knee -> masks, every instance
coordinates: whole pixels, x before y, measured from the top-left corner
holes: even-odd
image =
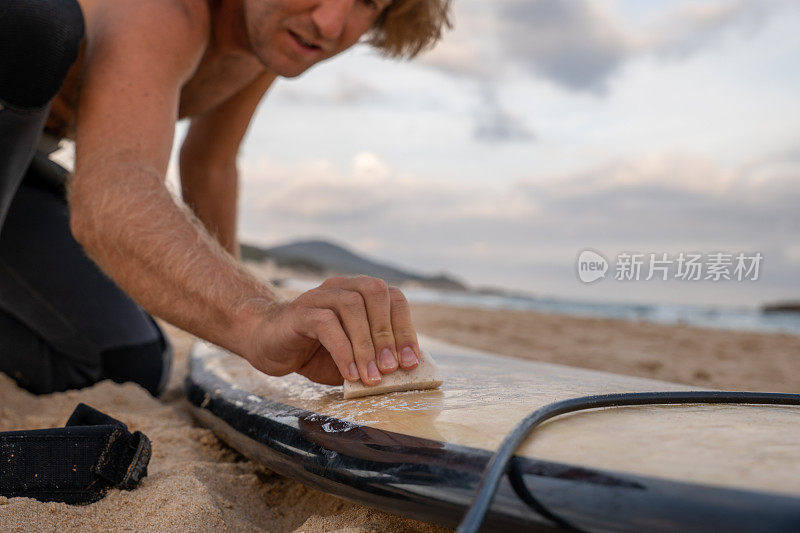
[[[13,0],[4,3],[3,13],[0,17],[0,71],[7,75],[0,77],[0,98],[8,105],[21,108],[38,108],[44,106],[58,91],[69,68],[77,57],[84,30],[84,23],[81,9],[76,0]]]
[[[8,375],[21,387],[34,394],[44,394],[89,386],[96,381],[92,366],[84,366],[77,364],[64,354],[57,351],[29,327],[12,314],[0,309],[0,371]]]
[[[102,352],[101,356],[102,372],[101,379],[111,379],[117,382],[133,382],[139,384],[154,396],[159,396],[164,390],[168,381],[172,364],[173,350],[170,342],[164,335],[157,340],[139,345],[107,349]]]

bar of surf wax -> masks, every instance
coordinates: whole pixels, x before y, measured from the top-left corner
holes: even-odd
[[[399,368],[390,374],[384,374],[379,384],[372,386],[365,385],[360,381],[353,382],[345,381],[343,387],[344,399],[349,399],[392,392],[413,390],[434,389],[439,387],[443,382],[440,376],[439,371],[432,357],[427,353],[422,351],[419,365],[410,371]]]

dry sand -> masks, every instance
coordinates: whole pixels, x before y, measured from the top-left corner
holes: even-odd
[[[104,382],[83,390],[36,397],[18,388],[13,381],[0,373],[0,430],[62,426],[77,402],[85,402],[145,432],[152,440],[154,452],[148,475],[139,488],[131,492],[111,491],[102,501],[86,506],[70,506],[21,498],[0,499],[0,531],[113,530],[132,529],[154,531],[446,531],[438,527],[372,510],[322,493],[282,477],[243,458],[219,442],[210,431],[198,426],[189,415],[181,390],[190,336],[174,328],[166,327],[176,346],[176,363],[168,390],[158,401],[136,385]],[[516,311],[495,311],[416,304],[413,317],[420,332],[452,342],[514,356],[681,382],[705,387],[798,392],[800,388],[800,336],[744,333],[598,319],[576,318]]]
[[[414,323],[420,332],[450,342],[516,357],[670,381],[702,387],[736,390],[787,392],[800,393],[800,336],[787,334],[755,333],[708,329],[679,325],[675,326],[600,318],[582,318],[532,312],[449,307],[416,304],[413,313]]]

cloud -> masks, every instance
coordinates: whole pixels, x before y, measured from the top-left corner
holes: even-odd
[[[247,217],[283,216],[324,225],[332,221],[363,224],[365,215],[377,226],[424,216],[426,220],[450,224],[506,224],[526,229],[547,228],[542,236],[550,239],[584,232],[588,234],[636,235],[654,240],[680,238],[715,239],[727,242],[739,238],[764,237],[800,226],[800,150],[766,156],[729,171],[721,168],[712,161],[700,156],[681,154],[651,156],[613,161],[566,175],[536,176],[510,184],[464,182],[456,179],[434,179],[398,173],[373,152],[356,153],[348,169],[340,169],[322,160],[287,165],[265,158],[256,166],[242,168],[244,179],[243,201]]]
[[[701,49],[705,46],[724,35],[733,31],[753,32],[763,25],[771,14],[776,10],[798,4],[790,0],[769,0],[757,2],[745,0],[734,0],[725,2],[695,3],[680,5],[662,15],[655,23],[649,32],[650,38],[643,38],[647,49],[666,57],[684,57]]]
[[[488,85],[483,92],[483,101],[476,113],[476,126],[474,134],[477,139],[482,141],[495,142],[530,141],[534,139],[535,135],[527,126],[522,118],[502,108],[495,92]]]
[[[247,239],[273,243],[318,234],[347,244],[369,243],[369,253],[422,270],[447,270],[468,280],[490,275],[509,284],[523,284],[526,275],[563,276],[559,283],[574,283],[571,265],[578,250],[591,247],[612,255],[622,250],[649,252],[701,251],[762,252],[769,268],[760,287],[778,292],[795,285],[800,259],[795,242],[800,223],[800,150],[770,155],[728,171],[707,158],[691,155],[655,156],[615,161],[561,176],[536,176],[510,184],[494,182],[476,183],[399,174],[374,153],[362,152],[354,157],[349,168],[341,169],[321,161],[285,165],[268,159],[257,166],[243,168],[242,231]]]
[[[777,154],[730,171],[721,169],[703,157],[680,155],[651,157],[615,162],[574,175],[543,183],[531,182],[521,186],[525,194],[537,198],[544,218],[560,222],[553,236],[562,231],[565,238],[582,231],[595,232],[601,228],[603,234],[612,235],[619,240],[629,239],[635,242],[654,242],[715,243],[719,246],[746,245],[754,246],[768,242],[783,247],[791,237],[791,228],[800,227],[800,212],[796,208],[800,203],[800,162],[789,154]]]
[[[454,180],[433,180],[395,172],[373,152],[361,152],[355,155],[348,169],[339,169],[325,161],[310,161],[299,164],[284,165],[267,158],[254,167],[243,166],[241,171],[244,177],[243,207],[246,218],[283,217],[287,219],[318,224],[321,229],[332,223],[362,226],[366,220],[378,227],[382,224],[406,224],[409,220],[434,222],[451,219],[472,218],[479,220],[517,218],[527,216],[533,208],[525,199],[513,198],[510,191],[494,187],[490,184],[467,184]]]
[[[384,98],[383,93],[373,85],[362,78],[342,73],[338,77],[334,86],[329,88],[323,93],[304,90],[291,83],[279,84],[276,92],[278,99],[291,103],[302,104],[343,105],[354,105],[378,102]]]
[[[499,37],[504,51],[508,56],[543,76],[563,86],[573,89],[587,89],[593,91],[602,91],[609,76],[630,55],[633,45],[629,36],[622,27],[618,19],[602,3],[585,0],[562,1],[558,0],[505,0],[498,3],[498,15],[503,24]]]
[[[499,65],[490,59],[489,54],[478,44],[462,37],[463,31],[458,37],[454,37],[441,42],[434,50],[421,56],[418,62],[445,72],[452,75],[463,76],[471,78],[488,79],[498,74],[497,69]]]
[[[491,3],[480,0],[461,0],[455,3],[455,18],[454,29],[446,33],[444,38],[432,50],[421,55],[417,62],[454,75],[488,80],[500,74],[498,70],[504,68],[504,63],[497,61],[496,37],[500,29],[495,7]]]
[[[439,48],[424,58],[423,62],[446,72],[488,81],[520,67],[563,88],[597,94],[605,94],[614,75],[629,62],[637,58],[650,55],[664,59],[684,58],[716,42],[721,37],[735,32],[752,34],[776,13],[800,5],[797,0],[720,0],[700,3],[686,2],[662,11],[645,20],[630,21],[619,11],[618,4],[597,0],[495,0],[489,11],[473,2],[459,4],[455,32],[447,36]]]

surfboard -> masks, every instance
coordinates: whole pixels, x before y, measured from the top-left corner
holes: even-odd
[[[591,394],[694,389],[678,384],[499,356],[423,338],[420,345],[435,358],[445,382],[439,390],[399,392],[344,401],[341,388],[315,384],[300,376],[269,377],[253,369],[246,361],[210,344],[196,343],[191,350],[186,392],[196,417],[233,448],[279,473],[326,492],[391,513],[454,527],[465,513],[487,462],[506,434],[532,410],[552,402]],[[558,528],[538,505],[586,531],[797,531],[800,526],[800,409],[794,406],[672,405],[597,409],[570,414],[548,421],[529,436],[516,452],[509,475],[501,482],[483,526],[485,531],[517,529],[545,530]],[[526,495],[535,495],[535,506]]]

